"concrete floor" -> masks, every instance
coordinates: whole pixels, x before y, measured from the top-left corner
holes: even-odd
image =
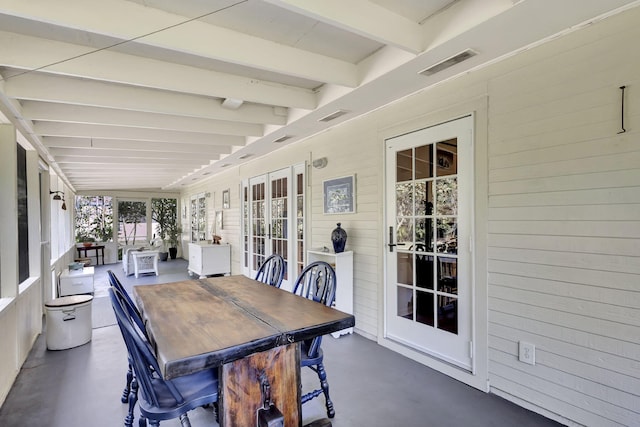
[[[325,362],[336,412],[333,427],[354,427],[401,426],[405,427],[446,426],[512,426],[527,427],[560,425],[496,396],[476,390],[378,345],[356,334],[333,339],[330,335],[323,340]],[[186,278],[186,263],[183,259],[161,263],[161,276],[123,277],[118,264],[96,268],[95,318],[102,318],[103,326],[93,329],[92,342],[79,347],[61,351],[48,351],[43,334],[39,337],[0,411],[0,427],[20,427],[36,425],[51,427],[68,427],[83,426],[110,427],[122,425],[128,407],[120,402],[127,365],[126,351],[119,329],[109,321],[109,314],[104,309],[106,269],[111,268],[129,290],[135,284],[162,283]],[[303,405],[304,424],[325,416],[324,399],[319,397]],[[217,426],[213,412],[200,408],[188,413],[193,426]],[[303,390],[318,380],[315,374],[307,368],[302,371]],[[162,421],[162,426],[181,426],[178,420]]]

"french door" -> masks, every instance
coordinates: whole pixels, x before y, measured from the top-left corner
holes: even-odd
[[[472,145],[473,118],[470,116],[386,140],[386,236],[388,240],[386,249],[385,314],[385,334],[388,338],[468,370],[472,370],[472,259],[471,255],[473,178]]]
[[[286,267],[284,279],[281,288],[290,291],[299,267],[303,262],[304,246],[304,164],[251,178],[243,186],[243,209],[244,271],[247,276],[254,277],[265,259],[272,254],[279,254],[284,258]]]

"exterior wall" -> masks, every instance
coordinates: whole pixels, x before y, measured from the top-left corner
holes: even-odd
[[[492,389],[518,401],[564,415],[576,423],[595,426],[640,424],[640,198],[639,92],[632,89],[640,84],[640,56],[629,54],[640,37],[640,9],[635,9],[511,59],[490,81],[489,172],[489,325],[490,377]],[[519,340],[536,344],[535,367],[517,361]],[[621,85],[627,85],[625,123],[628,132],[621,135]]]

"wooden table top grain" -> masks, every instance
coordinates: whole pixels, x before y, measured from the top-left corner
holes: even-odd
[[[154,346],[163,376],[168,379],[225,364],[252,354],[286,344],[304,340],[354,326],[355,320],[353,316],[259,282],[241,275],[189,280],[165,284],[134,286],[135,299],[146,323],[146,327]]]

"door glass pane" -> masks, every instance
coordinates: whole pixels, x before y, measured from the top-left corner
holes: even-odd
[[[430,144],[415,148],[415,179],[419,179],[430,178],[433,176],[433,146],[434,145]]]
[[[454,218],[437,219],[437,252],[455,254],[457,253],[457,220]]]
[[[414,233],[414,226],[412,218],[405,218],[397,217],[398,224],[397,225],[397,230],[396,243],[401,246],[405,245],[409,246],[412,244]]]
[[[429,292],[416,291],[417,298],[416,305],[416,321],[430,326],[434,326],[434,295]]]
[[[438,328],[454,334],[458,334],[457,298],[446,296],[438,296]]]
[[[251,206],[252,218],[251,231],[253,236],[252,243],[253,252],[251,257],[253,270],[258,270],[264,260],[266,251],[265,245],[266,235],[265,212],[265,183],[259,183],[251,186]]]
[[[249,218],[248,187],[243,185],[242,192],[243,228],[243,255],[244,267],[247,268],[249,267]]]
[[[434,258],[432,255],[420,254],[416,254],[415,257],[416,265],[415,263],[416,275],[416,286],[421,288],[433,290],[434,288],[434,273],[433,269],[434,263]]]
[[[433,215],[433,200],[432,181],[425,181],[421,182],[415,182],[415,215]]]
[[[399,286],[397,288],[397,316],[413,320],[413,293],[412,289]]]
[[[281,255],[286,263],[288,262],[287,231],[288,224],[287,219],[288,212],[287,211],[288,201],[287,192],[288,178],[271,179],[271,209],[270,214],[271,228],[270,232],[271,236],[271,253],[275,253]]]
[[[458,203],[457,196],[458,192],[457,185],[457,178],[449,178],[447,179],[440,179],[435,181],[436,201],[437,204],[436,215],[458,215]]]
[[[413,255],[409,253],[401,252],[397,252],[397,283],[409,285],[413,285]]]
[[[433,220],[429,218],[417,218],[415,221],[415,239],[414,250],[421,252],[427,251],[432,253],[433,249]]]
[[[449,257],[442,257],[438,256],[438,291],[453,294],[457,294],[457,259]]]
[[[399,151],[396,154],[396,181],[399,182],[408,181],[413,179],[413,156],[412,151],[410,148],[409,150]]]
[[[440,177],[444,176],[457,174],[457,139],[453,139],[447,141],[436,143],[436,162],[437,160],[436,176]]]
[[[397,216],[409,216],[413,215],[414,210],[413,201],[413,183],[405,183],[401,184],[396,184],[396,196]]]
[[[296,227],[297,249],[297,255],[296,259],[297,263],[297,269],[294,269],[293,274],[297,277],[303,269],[305,264],[304,236],[304,177],[302,173],[298,173],[296,176]]]

